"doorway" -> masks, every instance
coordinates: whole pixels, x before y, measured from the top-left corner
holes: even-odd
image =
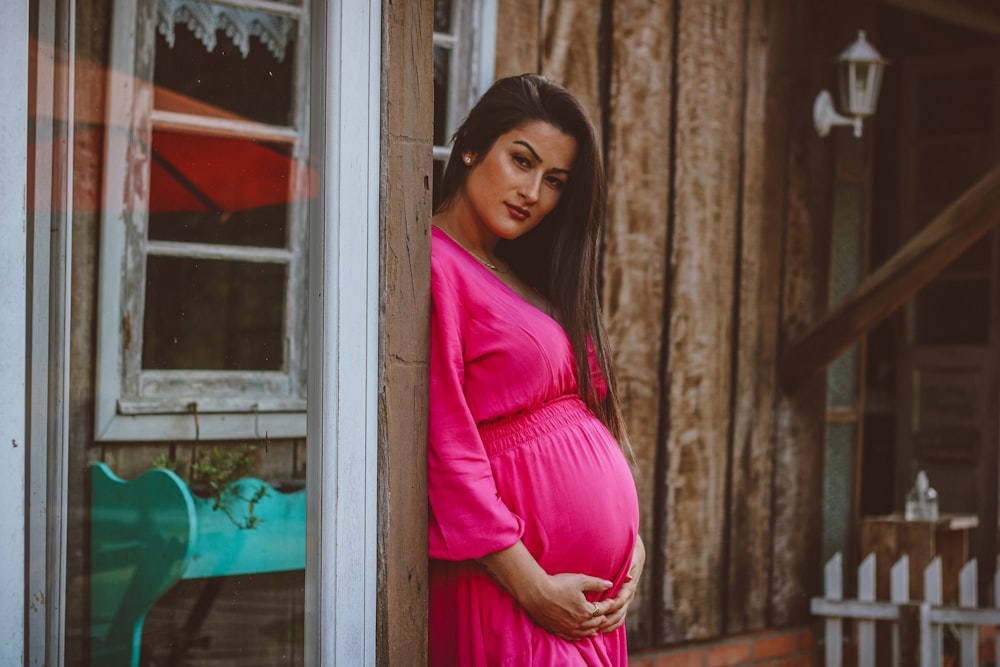
[[[898,512],[918,470],[925,470],[939,494],[941,512],[978,515],[979,528],[973,531],[970,552],[981,564],[992,563],[996,550],[998,452],[1000,393],[1000,232],[994,230],[961,256],[869,335],[860,509],[861,516]],[[870,249],[871,267],[879,266],[984,174],[1000,157],[1000,35],[964,29],[943,21],[882,5],[878,14],[878,45],[893,62],[887,70],[876,124]]]

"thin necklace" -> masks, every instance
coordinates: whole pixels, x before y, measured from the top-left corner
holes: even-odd
[[[505,270],[501,270],[498,266],[482,258],[477,254],[471,251],[466,248],[466,250],[482,263],[486,267],[496,272],[505,272]]]
[[[464,245],[464,244],[459,241],[442,229],[442,232],[458,244],[464,250],[475,258],[486,267],[491,270],[498,273],[506,273],[509,269],[501,269],[495,264],[484,259]]]

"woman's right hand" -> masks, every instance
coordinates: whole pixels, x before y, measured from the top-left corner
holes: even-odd
[[[604,621],[603,611],[608,602],[591,602],[585,597],[587,592],[602,593],[612,586],[612,582],[586,575],[565,573],[547,576],[548,581],[529,595],[519,601],[525,610],[537,624],[547,631],[567,640],[576,640],[595,635]]]
[[[479,560],[495,580],[517,600],[533,620],[546,631],[568,640],[576,640],[595,635],[604,620],[602,615],[608,605],[607,601],[597,603],[597,614],[594,603],[587,600],[586,592],[602,593],[612,586],[612,582],[588,575],[567,573],[550,575],[544,571],[521,541],[506,549],[483,557]]]

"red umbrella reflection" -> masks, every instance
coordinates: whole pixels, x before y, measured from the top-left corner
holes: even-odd
[[[152,139],[149,207],[151,212],[207,211],[219,214],[282,203],[296,197],[291,191],[293,160],[277,147],[250,139],[189,134],[173,131],[154,131]]]
[[[151,146],[150,212],[190,212],[205,211],[220,214],[272,205],[312,196],[316,191],[316,175],[312,169],[303,168],[299,176],[303,182],[295,180],[295,170],[301,166],[291,155],[291,144],[240,136],[236,126],[252,128],[258,124],[248,122],[238,115],[162,87],[154,87],[154,108],[172,117],[196,117],[221,122],[219,131],[154,124]],[[226,122],[234,124],[230,129],[224,128]]]
[[[165,122],[154,120],[151,135],[132,141],[150,142],[145,151],[149,156],[149,213],[207,212],[224,217],[229,213],[279,204],[309,198],[318,191],[317,173],[292,155],[293,133],[288,130],[250,122],[231,112],[159,86],[153,86],[155,112],[172,119]],[[128,128],[105,125],[104,109],[77,108],[71,137],[77,154],[94,156],[93,164],[97,164],[106,132],[126,132]],[[84,59],[75,60],[77,86],[123,85],[119,81],[124,75]],[[39,81],[47,81],[66,61],[50,46],[30,49],[33,65],[39,68]],[[34,174],[33,163],[38,155],[47,154],[50,161],[59,160],[59,147],[48,139],[36,138],[29,155],[29,174]],[[90,210],[98,204],[98,198],[82,189],[74,191],[74,210]],[[200,127],[188,123],[193,119],[207,119],[212,127]],[[255,135],[261,127],[263,139]]]

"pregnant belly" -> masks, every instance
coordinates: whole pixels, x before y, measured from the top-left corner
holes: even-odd
[[[611,595],[620,586],[627,571],[638,529],[638,505],[634,481],[618,445],[602,423],[592,415],[578,399],[564,399],[516,420],[509,420],[500,430],[502,437],[488,431],[483,434],[488,450],[494,449],[491,461],[500,496],[509,507],[525,521],[523,543],[549,574],[568,572],[581,573],[608,579],[615,583]]]

